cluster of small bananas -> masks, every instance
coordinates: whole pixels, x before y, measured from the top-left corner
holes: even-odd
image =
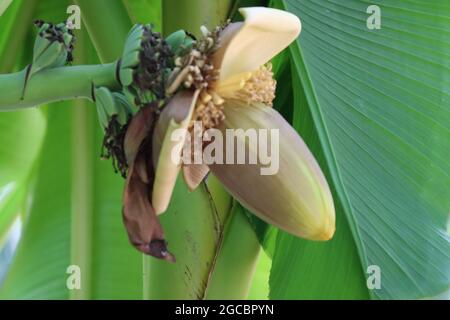
[[[99,122],[105,133],[101,156],[105,158],[112,158],[114,169],[125,177],[128,169],[123,149],[123,141],[128,124],[133,116],[140,109],[149,105],[156,106],[156,114],[166,103],[167,99],[179,89],[173,87],[173,78],[179,76],[180,67],[187,67],[188,77],[183,79],[184,88],[193,85],[205,85],[213,75],[213,67],[207,59],[208,52],[214,49],[217,36],[219,30],[205,32],[204,37],[198,41],[181,29],[164,38],[148,24],[137,24],[129,32],[121,57],[116,64],[116,79],[121,86],[119,90],[113,92],[108,87],[97,87],[93,82],[92,87],[92,98],[96,104]],[[72,30],[65,22],[57,24],[36,20],[34,23],[38,30],[33,50],[33,62],[24,70],[25,78],[23,87],[22,98],[26,95],[27,83],[35,74],[43,70],[61,67],[72,61],[74,46],[76,39]],[[172,91],[166,89],[172,87]]]
[[[161,58],[154,57],[155,53],[160,57],[170,56],[169,48],[164,44],[161,35],[151,32],[151,26],[138,24],[133,27],[128,35],[122,55],[117,64],[116,78],[122,86],[122,90],[113,93],[107,87],[93,88],[93,98],[96,103],[99,121],[104,133],[101,157],[105,159],[111,158],[114,170],[126,178],[128,167],[123,146],[125,135],[130,119],[137,110],[154,100],[159,94],[161,85],[154,80],[163,77],[158,62],[164,64]],[[154,50],[155,45],[159,50]]]
[[[168,97],[166,91],[168,77],[173,70],[175,57],[188,52],[194,43],[193,39],[183,31],[177,31],[165,39],[158,33],[153,31],[151,25],[136,24],[129,32],[122,55],[117,64],[117,78],[123,89],[119,92],[111,92],[106,87],[97,88],[93,91],[97,107],[100,123],[105,132],[103,144],[102,158],[112,158],[114,169],[126,177],[128,166],[123,148],[123,143],[128,124],[132,116],[140,109],[150,105],[154,106],[156,101],[161,101],[156,105],[164,106],[164,100]]]
[[[41,20],[36,20],[34,23],[39,29],[34,45],[33,52],[33,61],[25,70],[25,79],[22,92],[22,98],[24,98],[26,91],[26,87],[29,80],[33,75],[42,70],[47,69],[61,67],[73,60],[72,52],[74,48],[74,44],[76,40],[72,30],[67,27],[65,23],[61,23],[56,25],[51,23],[47,23]]]
[[[142,44],[142,48],[140,52],[140,62],[134,74],[134,83],[141,91],[150,90],[156,95],[156,98],[161,99],[165,97],[165,81],[167,70],[169,66],[169,62],[173,55],[171,48],[161,36],[159,33],[152,32],[150,28],[144,26],[144,31]]]
[[[124,94],[119,92],[111,92],[107,87],[102,87],[95,89],[94,94],[100,124],[104,130],[104,136],[101,157],[105,159],[111,158],[116,172],[120,172],[123,177],[126,177],[127,167],[128,169],[123,148],[123,143],[128,123],[133,113],[132,107]]]
[[[71,29],[67,28],[66,23],[61,23],[56,25],[51,23],[47,23],[41,20],[36,20],[34,24],[39,28],[33,51],[33,61],[29,75],[30,76],[34,73],[38,72],[43,69],[63,66],[67,63],[72,61],[73,59],[72,53],[76,39]]]
[[[209,60],[210,52],[215,49],[220,28],[215,29],[212,33],[203,28],[204,36],[197,41],[193,37],[182,30],[175,32],[164,39],[159,32],[154,32],[151,25],[136,24],[130,31],[127,37],[122,55],[116,65],[116,77],[121,86],[120,90],[113,92],[105,87],[97,87],[92,83],[92,97],[96,104],[99,121],[104,131],[104,137],[102,151],[102,158],[112,158],[114,169],[125,177],[127,173],[128,166],[123,148],[124,137],[130,120],[138,110],[149,105],[157,105],[156,112],[165,104],[166,100],[178,90],[180,86],[179,79],[184,87],[205,87],[215,76],[213,66]],[[33,61],[27,69],[24,87],[24,95],[28,79],[43,69],[60,67],[73,60],[72,52],[74,48],[75,38],[72,30],[67,27],[66,23],[54,24],[39,20],[34,23],[39,29],[34,46]]]
[[[119,80],[128,95],[134,97],[134,105],[139,106],[145,105],[155,100],[160,100],[166,98],[165,90],[166,80],[171,71],[175,54],[173,49],[174,47],[168,40],[179,40],[170,37],[165,39],[157,32],[153,31],[151,25],[144,25],[138,24],[133,27],[128,36],[125,45],[122,56],[118,64],[119,72]]]

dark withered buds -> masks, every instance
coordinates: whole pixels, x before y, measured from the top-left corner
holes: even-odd
[[[153,125],[156,115],[155,110],[155,105],[149,105],[142,108],[132,119],[127,130],[124,142],[124,149],[129,168],[123,196],[123,221],[127,231],[130,242],[140,251],[146,254],[171,262],[175,262],[175,257],[168,251],[162,228],[155,211],[150,201],[154,178],[154,170],[151,152]]]

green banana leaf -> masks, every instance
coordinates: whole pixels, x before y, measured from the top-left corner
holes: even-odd
[[[33,173],[45,133],[46,123],[45,115],[39,110],[25,110],[21,112],[0,114],[0,126],[2,130],[0,137],[0,210],[0,248],[7,244],[10,238],[16,236],[10,234],[10,229],[21,213],[24,214],[24,207],[29,185],[32,181]],[[31,10],[25,10],[23,1],[1,1],[0,6],[0,31],[0,72],[11,72],[22,66],[22,60],[30,58],[28,54],[17,55],[26,35],[27,28],[16,25],[18,20],[31,18]],[[5,270],[10,261],[10,254],[2,256],[0,269]],[[28,5],[33,9],[34,5],[31,0]]]
[[[446,227],[450,205],[450,165],[448,158],[450,147],[449,79],[450,69],[450,8],[446,1],[423,2],[409,1],[330,1],[284,0],[276,4],[299,16],[302,21],[302,33],[299,39],[290,49],[294,67],[293,76],[297,81],[293,123],[319,158],[323,168],[327,166],[328,180],[332,181],[337,207],[337,233],[332,241],[322,244],[306,242],[280,232],[277,239],[270,279],[271,298],[364,298],[369,293],[372,298],[387,299],[407,299],[433,297],[449,288],[450,270],[450,242]],[[376,3],[381,9],[381,30],[370,30],[366,27],[367,7]],[[367,268],[372,265],[379,266],[381,273],[381,287],[367,290],[364,278],[368,278]]]
[[[0,126],[3,132],[0,138],[0,210],[2,213],[0,216],[0,239],[2,239],[12,222],[19,212],[23,205],[26,194],[27,185],[30,183],[32,170],[35,166],[35,161],[37,160],[45,132],[46,121],[45,117],[40,110],[27,110],[22,112],[3,114],[0,115]]]
[[[0,16],[2,16],[4,12],[9,6],[11,4],[12,0],[0,0]]]

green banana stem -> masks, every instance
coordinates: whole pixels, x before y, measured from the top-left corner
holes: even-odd
[[[148,299],[196,299],[227,298],[246,299],[260,248],[256,237],[246,217],[236,208],[232,210],[230,197],[215,177],[210,175],[207,182],[189,194],[183,181],[178,179],[169,209],[160,218],[169,242],[169,247],[176,255],[177,263],[172,265],[145,256],[144,268],[145,280],[151,282],[144,285],[144,297]],[[167,0],[163,2],[163,28],[166,35],[178,29],[183,29],[196,33],[202,24],[211,28],[226,20],[233,1]]]
[[[193,192],[189,193],[184,182],[179,176],[169,207],[165,213],[159,216],[171,251],[175,254],[177,261],[172,264],[146,256],[144,257],[146,270],[144,271],[150,284],[145,286],[144,298],[149,299],[204,299],[211,272],[214,268],[218,250],[223,237],[223,227],[229,215],[231,205],[230,198],[218,181],[212,177],[208,184],[202,184]]]
[[[223,237],[223,229],[230,212],[230,198],[220,183],[213,176],[208,183],[200,186],[193,192],[189,193],[185,184],[179,176],[168,210],[160,217],[170,249],[176,255],[177,261],[174,265],[148,257],[144,257],[144,281],[151,282],[144,285],[144,299],[204,299],[211,273],[214,267]],[[181,29],[196,33],[203,23],[210,27],[218,24],[227,18],[229,7],[223,4],[229,4],[233,1],[211,1],[189,0],[165,0],[163,4],[163,31],[166,36],[174,31]]]
[[[79,98],[83,98],[92,99],[92,86],[103,86],[114,90],[119,89],[120,85],[116,78],[116,63],[101,65],[94,65],[65,67],[43,70],[35,74],[26,81],[27,69],[21,71],[16,73],[0,75],[0,111],[6,111],[37,106],[41,104],[57,101]],[[26,84],[26,91],[23,90]]]
[[[228,19],[231,10],[235,1],[231,0],[212,1],[208,0],[163,0],[163,31],[165,35],[167,35],[177,30],[182,29],[186,30],[196,35],[200,35],[200,26],[203,25],[211,29],[224,22]]]
[[[225,228],[220,250],[210,277],[204,298],[209,300],[224,299],[228,300],[231,299],[235,300],[247,298],[252,282],[253,276],[260,252],[260,243],[241,206],[236,201],[233,206],[229,220]]]

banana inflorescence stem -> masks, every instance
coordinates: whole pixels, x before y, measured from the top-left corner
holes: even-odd
[[[116,62],[109,64],[61,67],[42,70],[31,77],[26,81],[26,91],[24,88],[26,77],[26,69],[16,73],[6,74],[0,74],[0,112],[32,107],[51,102],[79,98],[83,98],[92,99],[93,87],[106,87],[112,90],[117,90],[121,88],[119,82],[116,78]]]

